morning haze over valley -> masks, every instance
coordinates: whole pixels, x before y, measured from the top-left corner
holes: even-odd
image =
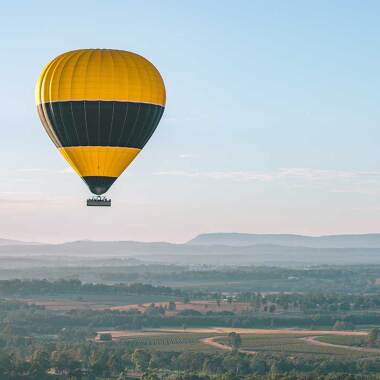
[[[24,1],[2,2],[0,14],[1,49],[0,70],[0,380],[380,380],[380,168],[378,143],[380,139],[379,87],[380,2],[369,0],[282,0],[102,1]]]

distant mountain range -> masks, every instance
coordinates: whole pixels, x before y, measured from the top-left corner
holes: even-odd
[[[147,262],[200,265],[292,265],[351,264],[380,264],[380,234],[354,235],[336,235],[315,237],[296,235],[268,235],[215,233],[216,234],[202,234],[184,244],[176,244],[161,242],[146,243],[131,241],[79,241],[60,244],[31,244],[6,240],[0,240],[0,256],[5,257],[45,256],[54,257],[86,257],[109,258],[115,257],[128,259],[132,258]]]
[[[287,234],[257,234],[235,233],[210,233],[208,234],[201,234],[188,242],[188,244],[195,245],[219,245],[236,246],[267,245],[267,244],[294,247],[327,248],[380,248],[380,234],[375,233],[371,234],[332,235],[318,236],[310,236]]]
[[[15,240],[9,239],[0,239],[0,246],[20,245],[31,245],[38,244],[40,243],[27,242]]]
[[[163,242],[155,242],[149,243],[130,241],[115,241],[111,242],[99,241],[79,241],[60,244],[32,244],[11,241],[8,245],[3,243],[7,240],[0,240],[0,256],[17,257],[33,256],[68,257],[82,257],[111,258],[115,257],[128,259],[132,258],[147,262],[199,265],[288,265],[355,264],[380,264],[380,234],[354,235],[335,235],[316,237],[296,235],[269,235],[226,233],[217,233],[213,234],[202,234],[184,244],[175,244]]]

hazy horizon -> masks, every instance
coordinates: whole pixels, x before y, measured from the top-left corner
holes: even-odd
[[[287,233],[262,233],[250,232],[228,231],[214,231],[212,232],[203,232],[196,234],[185,240],[179,241],[163,240],[165,239],[149,240],[121,239],[86,239],[88,238],[69,240],[56,241],[42,240],[38,241],[34,240],[26,240],[19,238],[8,237],[4,236],[0,236],[0,240],[8,240],[20,242],[43,244],[60,244],[76,242],[82,241],[97,242],[121,242],[126,241],[148,243],[164,243],[181,244],[185,244],[201,236],[206,235],[245,235],[274,236],[284,236],[307,237],[315,238],[332,237],[360,236],[364,237],[368,235],[380,235],[380,232],[351,233],[329,234],[309,234]]]

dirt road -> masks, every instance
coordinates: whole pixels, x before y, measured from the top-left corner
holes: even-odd
[[[204,338],[200,340],[203,343],[213,347],[219,349],[226,351],[232,351],[232,347],[228,346],[229,345],[222,344],[216,341],[216,339],[227,338],[227,336],[216,336],[218,337],[214,337]],[[239,352],[244,353],[251,355],[255,355],[256,353],[255,351],[251,351],[245,350],[240,349]]]
[[[266,329],[244,328],[236,328],[216,327],[211,328],[187,328],[186,330],[180,329],[150,329],[149,331],[155,332],[168,333],[206,333],[227,334],[233,332],[240,334],[267,335],[275,335],[277,334],[282,335],[286,334],[293,335],[310,335],[314,336],[321,335],[329,335],[352,336],[367,336],[368,333],[364,331],[345,331],[323,330],[316,330],[294,329],[290,328],[286,329]]]
[[[353,336],[366,336],[369,334],[364,331],[350,331],[312,330],[286,329],[241,329],[219,328],[213,329],[197,329],[197,332],[208,330],[207,332],[221,332],[228,333],[233,331],[240,334],[272,335],[287,334],[291,335],[300,334],[298,335],[313,334],[309,336],[297,338],[309,344],[319,346],[332,347],[357,351],[365,352],[380,353],[380,349],[341,345],[318,341],[317,338],[324,335]],[[218,349],[226,351],[231,351],[232,347],[220,343],[216,340],[227,337],[225,335],[221,335],[207,338],[199,340],[203,343]],[[256,355],[256,351],[238,350],[241,352],[252,355]]]
[[[243,335],[243,334],[264,335],[283,335],[287,334],[292,335],[304,335],[317,336],[324,335],[357,336],[367,336],[368,333],[364,331],[343,331],[321,330],[287,329],[265,329],[243,328],[235,328],[215,327],[211,328],[197,328],[177,329],[167,328],[139,330],[138,331],[130,330],[119,330],[99,331],[98,334],[103,333],[110,333],[114,338],[118,338],[140,336],[158,335],[176,333],[185,333],[218,334],[225,335],[234,332]]]
[[[231,347],[220,343],[215,341],[215,339],[227,338],[226,337],[228,336],[219,336],[215,337],[211,337],[200,339],[201,342],[205,344],[221,350],[229,351],[233,351]]]
[[[341,345],[319,341],[317,338],[326,335],[349,336],[367,336],[369,332],[363,331],[343,331],[321,330],[286,329],[264,329],[242,328],[232,328],[216,327],[214,328],[190,328],[185,330],[181,329],[154,329],[138,331],[127,330],[111,331],[106,331],[98,332],[97,339],[99,339],[99,334],[108,333],[112,335],[113,339],[119,339],[125,337],[150,336],[174,333],[204,333],[217,334],[219,335],[200,339],[202,343],[224,351],[232,351],[231,347],[217,341],[218,339],[225,338],[231,332],[235,332],[242,335],[246,334],[257,335],[301,335],[301,337],[297,338],[311,345],[338,348],[356,351],[380,354],[380,349],[376,348],[356,347],[355,346]],[[242,352],[252,355],[256,354],[256,351],[240,350]]]
[[[310,336],[301,338],[300,339],[312,345],[326,347],[341,348],[354,351],[373,353],[380,353],[380,349],[376,348],[362,347],[343,345],[341,345],[320,341],[316,339],[320,337],[321,336]],[[335,334],[338,335],[340,334]]]

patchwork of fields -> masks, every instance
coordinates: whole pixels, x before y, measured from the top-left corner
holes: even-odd
[[[217,351],[222,349],[229,350],[229,344],[228,333],[233,331],[239,333],[242,339],[240,350],[254,354],[258,352],[283,353],[291,355],[302,354],[346,356],[352,357],[377,356],[380,352],[368,350],[353,350],[343,346],[353,342],[361,342],[366,339],[367,331],[331,331],[279,329],[244,329],[222,328],[199,328],[186,330],[174,329],[160,329],[141,331],[104,331],[99,333],[107,333],[112,335],[113,340],[122,341],[127,347],[134,348],[142,347],[162,351]],[[340,342],[341,347],[318,344],[317,338],[328,342]]]

